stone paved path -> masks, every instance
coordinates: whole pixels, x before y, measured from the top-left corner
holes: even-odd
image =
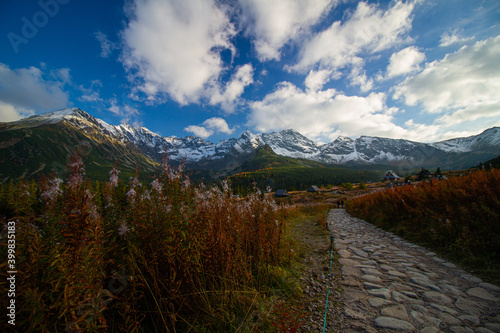
[[[335,209],[330,212],[328,220],[342,268],[343,301],[344,305],[343,320],[347,323],[345,332],[390,332],[394,331],[411,332],[474,332],[481,333],[500,332],[500,287],[482,282],[482,280],[467,273],[453,264],[441,259],[435,254],[422,247],[407,242],[401,238],[380,229],[362,220],[352,217],[342,209]]]

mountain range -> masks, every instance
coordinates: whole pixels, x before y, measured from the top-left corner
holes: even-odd
[[[164,137],[143,127],[133,127],[127,124],[113,126],[77,108],[70,108],[59,111],[32,116],[18,121],[0,124],[0,160],[2,167],[0,174],[0,182],[12,177],[28,176],[54,171],[64,165],[66,157],[70,151],[76,147],[86,150],[90,161],[89,169],[109,168],[117,160],[121,167],[131,171],[138,165],[144,170],[153,172],[166,154],[171,162],[185,162],[187,167],[191,169],[225,171],[226,174],[248,160],[258,148],[269,147],[276,154],[284,157],[305,159],[322,163],[349,166],[361,166],[386,165],[396,167],[400,170],[413,170],[423,167],[431,168],[439,166],[443,169],[460,169],[472,166],[500,155],[500,127],[494,127],[474,136],[453,139],[432,143],[420,143],[407,140],[365,136],[354,139],[341,136],[328,144],[318,144],[292,129],[275,132],[256,134],[248,130],[244,131],[239,138],[232,138],[214,143],[195,136],[177,137]]]

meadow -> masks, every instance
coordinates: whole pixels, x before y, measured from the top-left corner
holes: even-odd
[[[493,169],[489,171],[481,170],[444,180],[427,181],[416,185],[397,187],[352,199],[347,204],[347,211],[353,215],[399,235],[413,242],[422,244],[446,257],[485,279],[500,284],[500,170]]]
[[[206,187],[202,184],[193,184],[181,167],[172,167],[166,162],[151,182],[139,182],[139,171],[127,182],[119,181],[119,168],[112,168],[107,182],[92,182],[85,177],[84,163],[78,154],[74,154],[68,163],[69,175],[64,181],[54,177],[39,181],[11,183],[0,190],[0,218],[4,227],[1,234],[0,256],[7,259],[7,222],[15,222],[16,313],[16,329],[25,332],[154,332],[276,331],[274,308],[276,303],[301,292],[293,277],[294,253],[291,239],[287,232],[287,220],[299,214],[303,207],[290,208],[280,204],[257,190],[243,198],[234,196],[229,184],[224,182],[219,186]],[[0,286],[7,291],[7,262],[2,261]],[[2,296],[2,306],[7,307],[8,300]]]

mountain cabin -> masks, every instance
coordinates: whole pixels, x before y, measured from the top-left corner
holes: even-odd
[[[384,181],[392,181],[396,180],[401,179],[393,170],[388,170],[385,174],[383,178]]]
[[[312,192],[312,193],[316,192],[320,192],[320,189],[315,185],[313,185],[307,189],[307,192]]]
[[[278,189],[274,194],[274,196],[279,197],[286,197],[290,195],[285,189]]]

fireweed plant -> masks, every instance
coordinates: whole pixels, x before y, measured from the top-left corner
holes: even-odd
[[[445,180],[435,180],[421,183],[416,186],[403,186],[364,196],[351,200],[347,203],[347,211],[355,216],[359,217],[387,230],[394,232],[412,241],[424,244],[430,248],[448,256],[458,262],[474,270],[481,270],[487,274],[496,274],[494,278],[498,284],[500,268],[500,183],[500,170],[493,169],[489,171],[480,170],[461,177],[456,177]]]
[[[289,240],[285,235],[287,210],[257,190],[244,198],[234,197],[228,183],[210,188],[192,183],[181,167],[172,167],[165,161],[160,172],[150,183],[139,182],[139,171],[126,183],[118,181],[119,169],[115,166],[110,172],[109,182],[93,183],[85,178],[84,164],[79,154],[74,154],[68,162],[69,176],[65,181],[54,177],[36,182],[11,184],[0,192],[0,216],[4,226],[8,220],[16,222],[17,316],[16,330],[27,332],[113,332],[252,331],[259,325],[258,312],[262,299],[281,286],[274,273],[289,265],[292,252]],[[0,256],[6,258],[6,229],[2,228]],[[0,284],[5,291],[6,278],[1,276]],[[1,274],[6,275],[6,262],[1,265]],[[2,306],[7,307],[6,300],[2,299]]]

